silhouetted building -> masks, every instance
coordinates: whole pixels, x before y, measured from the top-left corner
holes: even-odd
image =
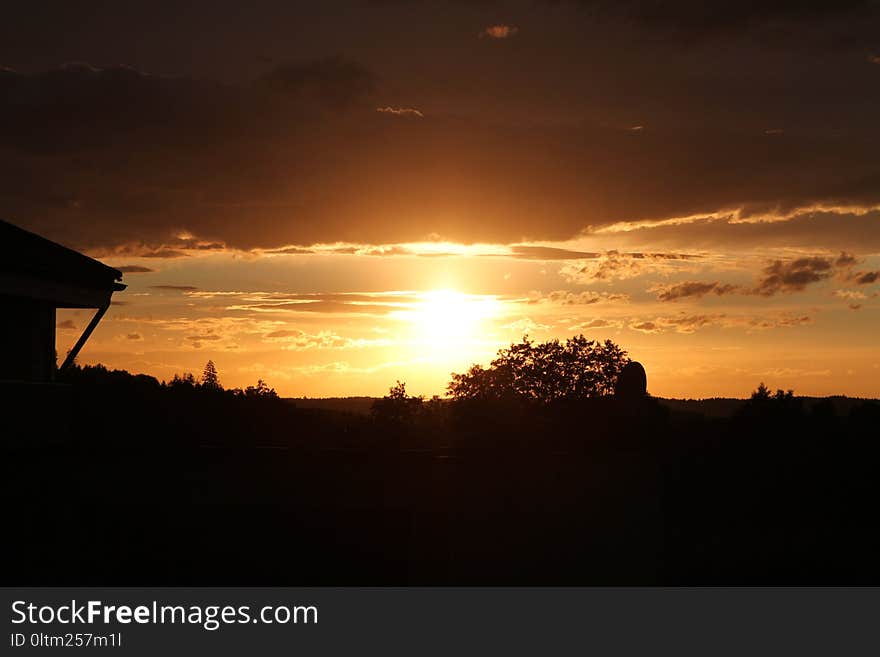
[[[53,380],[56,366],[55,342],[56,312],[58,308],[93,308],[97,311],[65,360],[65,364],[71,363],[109,307],[112,293],[126,288],[121,282],[122,273],[91,258],[6,222],[0,220],[0,307],[4,316],[0,326],[0,382],[17,382],[48,383]]]
[[[625,365],[618,377],[615,387],[615,397],[627,399],[636,399],[645,397],[647,394],[647,381],[646,372],[643,366],[639,362],[633,361]]]

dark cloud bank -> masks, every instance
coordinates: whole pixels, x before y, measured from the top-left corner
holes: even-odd
[[[418,120],[376,108],[405,107],[406,89],[393,88],[393,100],[381,73],[342,57],[274,64],[247,83],[153,74],[131,68],[73,64],[42,72],[0,71],[0,216],[80,248],[114,250],[123,255],[181,256],[188,249],[300,247],[329,242],[388,244],[431,238],[512,243],[534,239],[562,240],[611,222],[666,218],[747,207],[788,210],[813,204],[867,206],[880,202],[880,122],[880,71],[863,36],[876,26],[876,2],[851,0],[839,3],[580,2],[584,28],[616,34],[621,25],[656,33],[688,33],[696,45],[689,58],[674,54],[681,44],[636,41],[622,49],[607,36],[603,52],[593,52],[590,38],[563,69],[542,63],[541,53],[555,45],[533,25],[512,40],[525,50],[510,52],[510,102],[529,102],[531,121],[510,121],[500,94],[494,112],[437,112],[418,103]],[[777,50],[818,30],[833,34],[854,54],[770,56],[768,46],[743,35],[781,29],[787,39],[773,41]],[[828,235],[865,231],[861,244],[880,243],[877,219],[847,214],[842,220],[801,238],[817,245]],[[434,79],[435,98],[447,96],[447,107],[464,106],[485,81],[465,67],[457,81]],[[710,239],[718,225],[665,229],[651,235],[661,239],[671,231],[681,248]],[[585,107],[583,120],[558,123],[549,119],[559,107]],[[784,222],[766,230],[779,231],[783,243],[804,226]],[[712,41],[720,35],[739,40],[720,55]],[[633,132],[628,116],[638,116],[641,129]],[[471,31],[460,38],[479,41]]]

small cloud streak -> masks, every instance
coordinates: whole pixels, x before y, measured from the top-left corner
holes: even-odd
[[[486,27],[480,34],[480,38],[487,37],[493,39],[506,39],[516,36],[519,32],[519,28],[516,26],[504,24],[497,24]]]
[[[585,322],[570,326],[570,330],[574,331],[600,329],[605,328],[622,328],[622,322],[618,320],[599,318],[595,318]]]
[[[646,333],[657,333],[662,330],[655,322],[649,321],[642,321],[638,322],[634,322],[629,325],[629,328],[636,331]]]
[[[376,108],[376,112],[397,116],[407,117],[422,118],[424,117],[424,113],[418,109],[412,108],[395,108],[388,106],[384,107],[380,107]]]
[[[628,326],[631,330],[644,333],[653,334],[668,331],[684,334],[690,334],[704,328],[715,327],[727,329],[732,328],[741,328],[751,331],[802,326],[812,322],[812,318],[805,315],[795,315],[785,314],[769,318],[765,317],[733,316],[724,313],[710,314],[691,314],[681,313],[677,315],[657,317],[649,320],[641,319],[633,319]]]
[[[880,278],[880,271],[865,271],[861,272],[854,272],[846,279],[860,285],[868,285],[876,283]]]
[[[73,330],[77,328],[72,320],[70,319],[59,322],[56,327],[57,329],[66,330]]]
[[[685,282],[673,285],[659,286],[651,289],[650,291],[658,292],[658,299],[661,301],[675,301],[685,298],[701,298],[707,294],[712,293],[721,296],[739,291],[740,287],[730,284],[723,284],[717,281],[713,282],[686,281]]]
[[[531,260],[568,260],[591,259],[599,258],[602,254],[594,252],[588,252],[544,246],[520,245],[515,245],[510,247],[510,254],[516,258]]]
[[[545,296],[539,292],[533,293],[533,297],[529,301],[530,304],[544,302],[561,305],[588,305],[605,302],[629,302],[629,295],[621,293],[596,292],[592,291],[574,292],[562,290],[548,292]]]

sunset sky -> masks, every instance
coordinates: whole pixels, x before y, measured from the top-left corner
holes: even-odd
[[[746,396],[761,381],[802,394],[880,396],[880,10],[876,1],[804,2],[481,1],[403,0],[307,3],[280,1],[112,2],[20,2],[0,22],[0,217],[121,268],[127,283],[79,359],[167,378],[214,360],[225,386],[245,386],[263,377],[284,396],[381,395],[399,378],[414,394],[443,394],[449,376],[527,334],[539,340],[578,334],[615,341],[646,366],[651,394],[678,397]],[[89,320],[88,311],[63,311],[58,316],[58,352],[64,354]]]

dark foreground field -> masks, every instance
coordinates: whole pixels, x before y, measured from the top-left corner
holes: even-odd
[[[844,415],[832,404],[773,398],[744,404],[729,418],[708,418],[696,412],[674,411],[650,399],[628,402],[607,398],[538,407],[520,403],[433,403],[370,416],[296,407],[278,399],[242,399],[208,391],[163,388],[130,379],[76,384],[61,391],[51,405],[5,394],[7,425],[4,453],[4,584],[311,584],[320,585],[487,584],[880,584],[880,529],[877,522],[880,405],[875,402],[851,403]]]

